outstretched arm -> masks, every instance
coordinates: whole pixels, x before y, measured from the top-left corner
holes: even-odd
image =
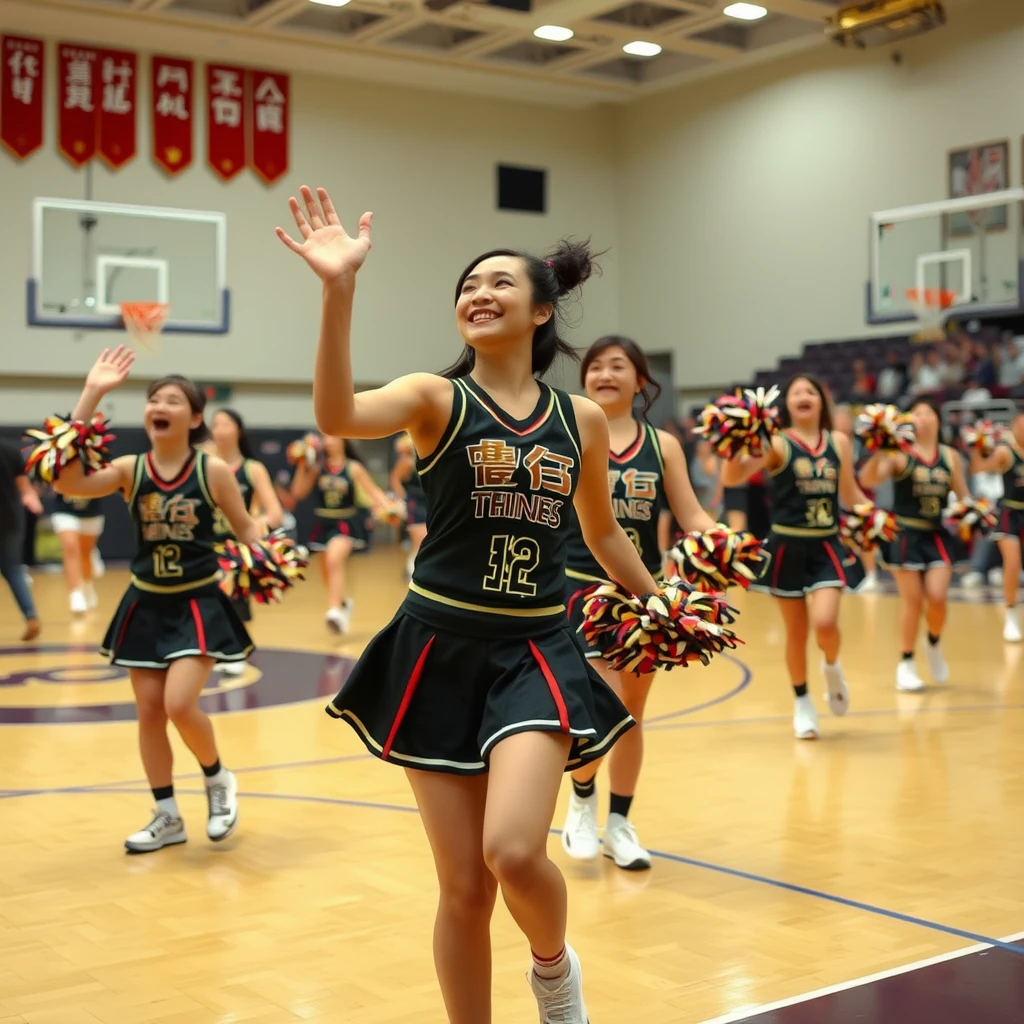
[[[963,461],[959,455],[955,450],[951,449],[951,461],[952,465],[951,472],[951,488],[958,498],[962,500],[967,498],[971,495],[966,481],[963,466]]]
[[[853,466],[854,458],[852,443],[849,438],[841,434],[833,433],[832,438],[840,459],[839,479],[838,490],[841,504],[848,509],[852,509],[856,504],[870,503],[870,500],[858,484]]]
[[[280,526],[283,520],[283,511],[267,469],[261,462],[249,461],[249,475],[253,488],[257,505],[269,531]]]
[[[663,484],[668,502],[674,516],[684,531],[691,532],[704,532],[714,528],[716,523],[701,506],[693,489],[690,479],[683,449],[677,438],[665,431],[657,430],[661,446],[665,470]]]
[[[744,456],[738,459],[729,460],[723,463],[720,480],[722,487],[729,488],[740,486],[748,480],[758,472],[764,470],[770,472],[775,470],[782,464],[784,456],[783,441],[776,434],[771,440],[770,448],[765,455],[757,457]]]
[[[972,474],[987,473],[994,473],[1005,474],[1012,464],[1012,452],[1006,445],[998,445],[990,456],[984,457],[974,447],[970,451],[970,468]]]
[[[369,473],[361,463],[350,461],[349,466],[350,473],[353,479],[370,499],[375,507],[382,507],[386,505],[388,500],[385,494],[373,480]]]
[[[211,496],[216,504],[224,513],[235,535],[241,543],[250,544],[261,538],[262,532],[258,523],[249,514],[236,479],[230,468],[223,460],[215,456],[208,456],[206,462],[206,477]]]
[[[884,481],[902,472],[906,466],[906,456],[900,453],[882,450],[873,453],[860,469],[859,476],[859,482],[861,486],[870,489],[875,489]]]

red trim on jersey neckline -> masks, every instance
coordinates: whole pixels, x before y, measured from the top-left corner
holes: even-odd
[[[642,424],[637,423],[638,431],[637,436],[631,444],[621,453],[616,453],[610,449],[609,452],[609,460],[618,464],[622,464],[636,457],[642,447],[648,433]]]
[[[541,394],[537,404],[530,416],[536,415],[536,419],[529,426],[522,430],[510,425],[506,419],[521,423],[527,421],[529,417],[523,420],[517,420],[495,403],[479,385],[467,376],[467,387],[471,394],[480,404],[501,426],[520,437],[526,436],[539,428],[549,417],[554,405],[554,396],[552,390],[545,385],[540,384]],[[538,415],[536,411],[545,403],[545,397],[548,403]]]
[[[198,453],[194,453],[188,460],[182,470],[176,478],[169,482],[160,477],[152,460],[152,452],[147,452],[145,456],[145,465],[147,473],[154,484],[164,491],[171,491],[181,486],[191,473],[197,461]]]
[[[910,447],[909,454],[925,467],[932,469],[939,465],[941,460],[942,448],[941,442],[936,445],[936,452],[934,457],[931,462],[927,461],[922,455],[916,445]]]
[[[819,457],[824,454],[828,444],[829,436],[828,432],[824,430],[820,430],[818,443],[815,449],[812,449],[797,436],[787,429],[785,436],[812,457]]]

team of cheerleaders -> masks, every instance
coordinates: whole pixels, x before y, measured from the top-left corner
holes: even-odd
[[[563,242],[545,259],[508,249],[485,253],[468,265],[455,286],[455,314],[466,348],[444,374],[412,374],[358,395],[353,386],[349,338],[357,273],[370,251],[370,214],[348,235],[326,191],[305,189],[289,203],[300,237],[276,232],[321,280],[323,309],[313,383],[314,408],[323,439],[306,438],[291,454],[298,467],[285,505],[318,488],[317,526],[334,628],[344,630],[351,605],[345,591],[344,561],[360,541],[350,496],[358,484],[386,518],[400,513],[333,438],[403,437],[391,486],[404,495],[413,547],[409,592],[392,621],[370,643],[326,712],[349,723],[373,755],[405,768],[431,846],[440,890],[433,945],[437,974],[451,1024],[487,1024],[491,1019],[491,917],[498,889],[533,953],[529,979],[544,1024],[587,1024],[579,959],[566,942],[566,887],[546,847],[562,774],[571,771],[573,790],[563,843],[573,857],[598,856],[595,778],[601,759],[609,760],[610,799],[604,853],[625,869],[651,864],[627,817],[642,765],[642,715],[655,670],[701,663],[738,643],[725,590],[758,581],[779,598],[787,629],[787,662],[797,694],[796,734],[816,735],[816,713],[806,690],[806,640],[811,626],[824,655],[829,707],[841,715],[849,705],[835,622],[840,592],[858,580],[858,552],[882,544],[904,600],[902,688],[919,688],[912,656],[918,616],[925,609],[932,676],[945,676],[939,644],[951,558],[939,499],[951,486],[959,498],[950,520],[960,535],[992,524],[993,513],[969,499],[956,463],[939,444],[935,411],[920,402],[906,418],[891,408],[868,409],[857,430],[873,454],[862,476],[868,486],[888,475],[896,481],[896,513],[876,509],[855,481],[849,441],[832,433],[822,389],[806,376],[791,381],[776,408],[776,390],[724,397],[705,411],[701,431],[727,463],[727,485],[764,469],[771,481],[775,521],[767,546],[715,523],[696,502],[679,442],[632,413],[638,394],[647,409],[656,391],[643,351],[627,338],[605,337],[588,349],[581,370],[586,399],[553,389],[540,379],[558,354],[571,351],[559,336],[561,300],[587,281],[593,266],[586,246]],[[28,470],[66,496],[91,500],[120,490],[129,503],[138,542],[131,579],[102,646],[113,662],[128,667],[138,707],[141,756],[157,807],[153,821],[125,841],[129,851],[152,851],[187,838],[173,790],[169,718],[203,768],[209,796],[208,836],[221,841],[238,823],[236,779],[221,763],[212,726],[197,701],[214,664],[241,664],[253,647],[242,620],[249,600],[272,602],[302,576],[307,554],[275,531],[282,508],[232,416],[214,418],[215,455],[204,447],[203,396],[190,380],[168,376],[149,386],[144,418],[150,451],[107,461],[106,423],[94,414],[101,398],[128,377],[134,354],[122,348],[101,354],[70,417],[36,430]],[[1000,535],[1018,536],[1024,524],[1024,417],[1017,417],[1012,440],[977,439],[978,459],[1008,475]],[[687,533],[665,559],[657,540],[658,517],[669,510]]]

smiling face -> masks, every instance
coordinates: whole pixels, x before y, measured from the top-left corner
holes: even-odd
[[[911,407],[910,414],[915,430],[916,441],[926,444],[934,444],[938,438],[940,420],[931,406],[923,402]]]
[[[478,351],[496,350],[523,337],[532,337],[534,330],[549,319],[554,311],[549,304],[535,305],[533,301],[533,289],[523,261],[515,257],[496,256],[485,260],[475,266],[464,280],[456,302],[456,316],[459,330],[466,344]]]
[[[644,382],[638,379],[637,369],[621,346],[611,345],[592,358],[587,366],[584,383],[587,396],[607,411],[632,408],[634,397],[639,393]]]
[[[808,427],[812,429],[817,429],[820,423],[823,404],[822,396],[814,385],[806,378],[797,378],[792,383],[786,395],[786,406],[792,423],[796,426]]]
[[[183,442],[187,443],[190,430],[197,429],[202,422],[202,412],[193,412],[187,395],[181,387],[175,384],[165,384],[153,392],[147,399],[144,414],[144,425],[148,438],[153,445]]]
[[[232,451],[238,446],[240,433],[235,421],[229,414],[219,411],[213,415],[210,429],[212,438],[219,451]]]

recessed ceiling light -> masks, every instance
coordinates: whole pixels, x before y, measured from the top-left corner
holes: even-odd
[[[549,41],[558,42],[563,42],[573,38],[574,34],[572,29],[560,26],[550,25],[543,25],[534,30],[534,35],[538,38]]]
[[[768,12],[766,8],[757,4],[742,2],[737,2],[726,7],[723,12],[725,15],[736,19],[750,21],[758,20],[766,16]]]
[[[325,6],[338,8],[344,6],[350,2],[350,0],[310,0],[310,2],[320,5]]]
[[[646,57],[652,57],[661,53],[662,47],[656,43],[638,40],[628,43],[623,46],[623,51],[628,54],[635,56]]]

